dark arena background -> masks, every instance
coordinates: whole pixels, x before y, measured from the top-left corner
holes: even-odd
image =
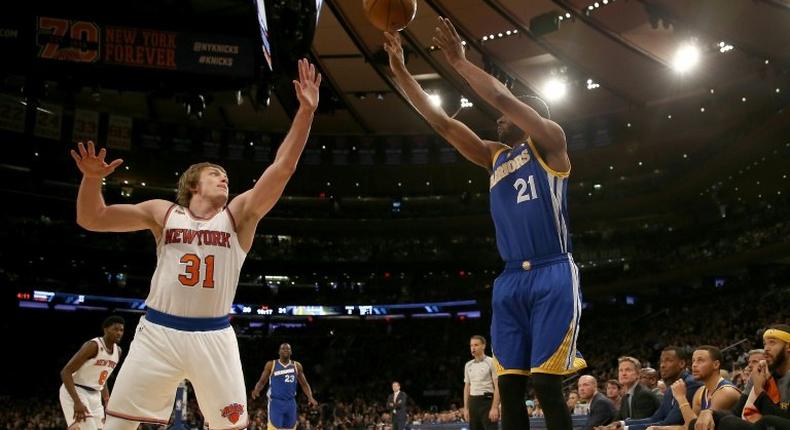
[[[402,94],[390,71],[382,33],[366,19],[361,0],[147,0],[123,2],[33,0],[6,7],[0,19],[0,110],[2,225],[0,232],[0,277],[4,366],[0,387],[0,429],[66,429],[58,395],[63,367],[87,339],[102,335],[102,320],[116,314],[126,320],[121,368],[141,317],[158,257],[151,232],[96,233],[77,226],[75,210],[81,175],[68,151],[89,140],[125,162],[102,183],[106,204],[137,203],[150,199],[174,200],[178,177],[192,164],[209,160],[228,171],[231,199],[250,188],[272,161],[300,105],[293,91],[298,59],[305,57],[323,74],[319,102],[306,147],[281,199],[257,226],[231,311],[248,394],[282,343],[289,342],[319,404],[313,408],[299,389],[297,429],[391,429],[394,421],[386,402],[394,380],[408,393],[407,427],[415,429],[469,429],[464,413],[464,364],[471,359],[470,336],[484,335],[491,356],[492,286],[505,265],[498,253],[489,205],[489,173],[469,162],[434,131]],[[475,93],[448,62],[432,38],[439,15],[454,22],[469,60],[496,78],[517,96],[540,96],[564,131],[572,169],[567,188],[573,257],[579,269],[583,296],[578,346],[588,368],[563,377],[563,386],[575,428],[585,428],[590,404],[576,391],[580,375],[594,375],[599,390],[619,406],[626,389],[607,390],[607,380],[618,380],[618,357],[633,356],[642,364],[643,382],[659,396],[673,396],[659,370],[662,351],[673,344],[690,353],[703,344],[722,350],[721,374],[748,395],[750,351],[762,348],[766,327],[790,322],[790,4],[781,0],[418,0],[416,18],[400,33],[407,67],[436,104],[485,139],[496,139],[498,111]],[[188,385],[185,418],[173,413],[171,427],[203,429],[203,415]],[[267,428],[265,396],[248,402],[251,429]],[[530,385],[524,397],[533,429],[547,427]],[[118,371],[107,381],[111,393]]]

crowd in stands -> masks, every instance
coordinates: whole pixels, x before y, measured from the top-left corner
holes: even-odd
[[[345,304],[362,296],[370,303],[441,300],[448,298],[476,298],[488,295],[489,288],[502,267],[492,235],[450,236],[411,234],[378,237],[374,241],[367,236],[349,235],[342,238],[305,235],[260,234],[247,258],[241,279],[238,298],[241,303],[291,303],[295,299],[321,304]],[[577,232],[573,237],[575,260],[581,269],[586,286],[680,270],[701,263],[712,264],[726,258],[737,258],[769,247],[787,244],[790,237],[790,199],[781,197],[773,200],[772,208],[740,205],[729,207],[727,218],[715,217],[709,219],[706,228],[647,224],[609,230],[601,229]],[[144,298],[149,287],[151,268],[155,263],[155,250],[149,233],[111,234],[85,233],[63,214],[60,218],[21,216],[8,218],[9,226],[0,236],[4,243],[19,244],[12,249],[0,249],[1,259],[0,270],[18,290],[35,289]],[[265,279],[268,275],[290,276],[288,282],[278,284]],[[72,250],[70,258],[60,258],[59,248],[66,243]]]
[[[294,358],[302,362],[320,406],[311,408],[300,402],[299,429],[388,429],[392,423],[384,405],[390,381],[399,380],[413,401],[409,409],[412,424],[461,422],[462,388],[461,368],[469,356],[467,344],[469,334],[488,332],[482,321],[456,320],[374,322],[370,321],[331,321],[318,319],[313,322],[249,330],[239,340],[248,386],[258,378],[266,360],[274,357],[279,342],[290,342],[294,347]],[[748,351],[762,347],[762,330],[771,323],[790,320],[790,287],[774,283],[776,278],[786,278],[787,272],[776,268],[772,277],[757,276],[722,287],[688,292],[682,298],[669,297],[631,306],[596,304],[584,314],[579,346],[590,367],[582,373],[596,378],[597,389],[615,402],[621,402],[627,385],[616,369],[624,365],[621,356],[635,356],[634,378],[645,383],[652,396],[671,395],[672,390],[655,373],[662,366],[659,359],[667,346],[674,345],[689,352],[704,344],[711,344],[722,350],[722,368],[737,387],[742,390],[749,379],[744,374],[749,358]],[[63,365],[78,344],[66,346],[47,376],[48,395],[40,391],[29,397],[6,393],[7,401],[0,401],[0,428],[41,430],[64,427],[57,399],[57,368]],[[589,413],[584,397],[575,393],[585,377],[568,379],[569,408],[581,414]],[[259,399],[250,403],[252,429],[264,429],[266,421],[265,401]],[[191,398],[189,424],[200,429],[201,417],[195,401]],[[540,404],[531,394],[525,403],[533,416],[541,416]],[[25,312],[54,312],[50,311],[20,311],[20,318],[42,318]],[[134,321],[129,320],[128,333],[133,333]],[[80,325],[71,325],[72,329],[83,332]],[[758,282],[760,287],[757,291],[750,282]],[[64,316],[49,316],[53,321]]]

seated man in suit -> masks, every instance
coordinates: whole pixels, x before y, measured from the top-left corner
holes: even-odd
[[[624,420],[630,418],[636,419],[649,417],[660,407],[660,399],[646,387],[638,383],[639,381],[639,373],[642,367],[640,361],[633,357],[625,356],[618,359],[618,378],[623,390],[623,395],[618,415],[618,420]]]
[[[587,421],[584,427],[585,430],[590,430],[597,426],[605,425],[611,422],[615,416],[616,412],[614,405],[607,397],[598,391],[597,379],[590,375],[582,375],[578,381],[578,392],[580,400],[589,404],[589,412]]]

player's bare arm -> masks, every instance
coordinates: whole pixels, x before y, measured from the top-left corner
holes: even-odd
[[[267,384],[272,372],[273,366],[273,361],[267,361],[267,362],[262,373],[251,394],[252,399],[257,399]]]
[[[294,173],[308,138],[314,114],[319,102],[319,88],[321,81],[321,74],[315,70],[315,66],[309,63],[305,58],[298,63],[299,79],[292,82],[300,105],[288,133],[280,146],[272,163],[263,173],[253,188],[241,194],[230,202],[229,207],[237,220],[237,232],[242,249],[248,251],[251,247],[255,229],[260,219],[268,213],[280,198],[288,181]]]
[[[561,127],[553,121],[542,117],[528,105],[520,100],[501,82],[478,67],[467,59],[462,41],[454,27],[448,19],[440,17],[435,32],[433,40],[436,45],[440,47],[447,60],[452,66],[469,84],[477,94],[508,118],[517,126],[531,136],[534,142],[550,167],[555,170],[564,172],[570,170],[570,162],[568,157],[565,135]]]
[[[296,362],[295,365],[297,369],[297,378],[300,385],[306,396],[307,396],[309,405],[313,407],[317,406],[318,402],[314,399],[311,388],[304,374],[303,368],[300,362]]]
[[[172,203],[164,200],[151,200],[136,204],[126,204],[106,205],[102,195],[101,183],[103,178],[113,173],[122,163],[122,159],[116,159],[109,163],[105,160],[107,153],[106,149],[102,148],[97,153],[93,142],[88,141],[87,146],[80,142],[77,146],[77,150],[71,150],[70,154],[83,176],[80,186],[77,199],[77,223],[86,230],[101,232],[126,232],[150,229],[157,239],[161,232],[165,215]]]
[[[71,397],[74,403],[74,417],[75,421],[84,421],[89,412],[87,406],[82,403],[77,393],[72,375],[86,362],[98,354],[98,345],[92,341],[87,341],[82,346],[62,369],[60,374],[63,383],[67,391]]]
[[[390,67],[396,82],[416,109],[422,115],[435,131],[445,139],[463,155],[468,160],[489,170],[491,169],[493,153],[505,146],[496,142],[486,141],[482,139],[464,124],[448,116],[442,108],[432,104],[427,95],[417,81],[413,78],[405,65],[402,46],[399,35],[390,33],[384,33],[386,40],[384,48],[388,55]]]

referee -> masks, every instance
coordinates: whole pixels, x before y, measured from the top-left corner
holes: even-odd
[[[483,336],[475,335],[470,338],[470,347],[471,353],[474,358],[466,363],[464,370],[464,418],[470,425],[470,430],[494,430],[498,428],[497,422],[499,418],[499,395],[496,372],[492,358],[485,355],[486,340]]]

